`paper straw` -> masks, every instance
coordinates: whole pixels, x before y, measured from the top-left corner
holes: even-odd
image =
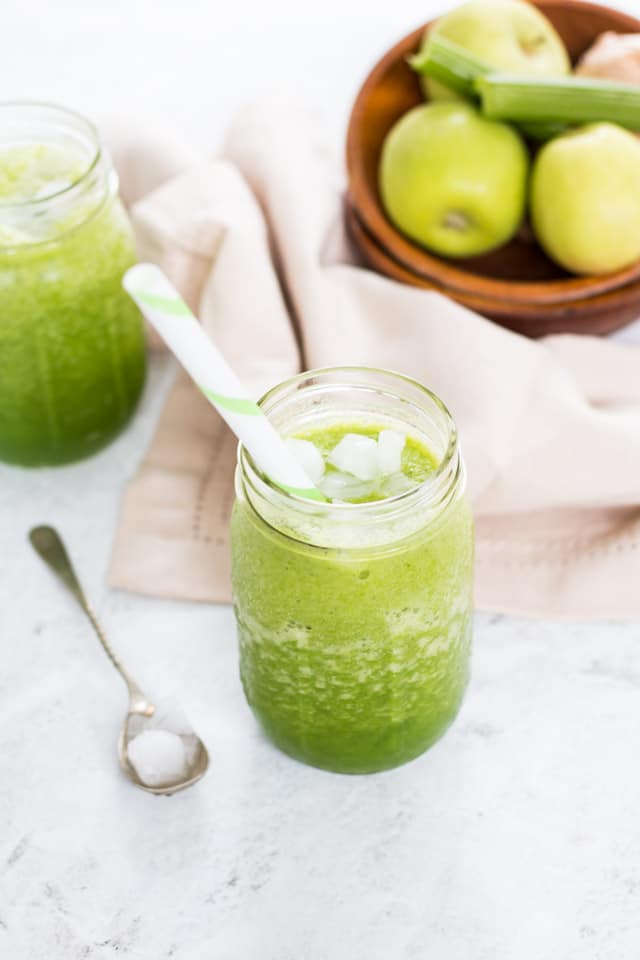
[[[142,263],[129,268],[123,279],[124,287],[206,397],[227,423],[264,474],[285,492],[311,500],[326,501],[325,497],[312,482],[272,424],[242,386],[238,378],[168,279],[159,268],[152,264]]]

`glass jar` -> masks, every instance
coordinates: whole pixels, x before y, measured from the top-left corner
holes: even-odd
[[[473,531],[471,513],[465,494],[465,474],[454,422],[441,401],[418,382],[390,372],[359,367],[335,367],[300,375],[272,389],[260,404],[283,436],[358,423],[364,427],[395,428],[413,437],[430,450],[439,464],[427,481],[396,497],[372,502],[321,504],[289,495],[269,482],[241,446],[236,475],[236,499],[232,519],[233,592],[240,647],[240,672],[247,700],[268,736],[285,752],[309,764],[340,772],[363,773],[394,767],[419,755],[439,739],[457,714],[468,681],[472,622]]]
[[[0,460],[29,466],[62,464],[92,454],[111,440],[128,421],[139,399],[145,375],[144,335],[141,315],[121,286],[122,274],[136,261],[131,228],[117,195],[118,179],[93,125],[77,114],[57,106],[28,103],[0,103]]]

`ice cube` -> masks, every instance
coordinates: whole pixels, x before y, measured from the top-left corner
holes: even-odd
[[[375,491],[375,484],[370,481],[363,481],[350,474],[337,471],[328,471],[318,483],[320,489],[331,501],[356,501],[372,495]]]
[[[342,471],[352,475],[363,481],[372,480],[379,475],[378,458],[377,452],[378,448],[377,442],[373,438],[358,434],[349,433],[344,435],[328,456],[329,462]]]
[[[412,480],[403,473],[399,472],[384,477],[380,487],[380,492],[387,498],[398,496],[411,490],[417,486],[416,482]]]
[[[193,764],[199,749],[199,742],[187,717],[179,703],[174,697],[154,698],[155,711],[150,718],[139,715],[132,715],[129,720],[129,730],[132,740],[144,731],[153,730],[162,730],[179,736],[182,740],[185,750],[186,763],[188,768]]]
[[[146,721],[146,727],[160,729],[182,736],[193,734],[193,729],[178,700],[172,697],[154,698],[155,711],[152,718]]]
[[[187,762],[185,746],[182,737],[166,730],[156,729],[147,729],[131,739],[127,746],[128,758],[143,783],[151,787],[170,785],[182,781],[187,774]]]
[[[303,468],[313,483],[317,483],[322,477],[325,471],[325,465],[323,457],[321,453],[313,442],[295,437],[288,437],[285,442],[293,455]]]
[[[377,443],[378,470],[384,475],[400,473],[402,468],[402,454],[406,440],[406,436],[400,432],[390,429],[385,429],[380,431]]]
[[[33,199],[38,200],[51,197],[67,189],[72,185],[72,181],[67,178],[60,177],[44,182],[35,193]]]

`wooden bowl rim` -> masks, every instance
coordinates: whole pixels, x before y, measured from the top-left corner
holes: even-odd
[[[395,262],[403,264],[410,272],[436,282],[458,292],[524,303],[557,304],[588,298],[628,285],[640,276],[640,260],[628,267],[610,274],[541,281],[520,281],[487,277],[456,266],[410,241],[388,220],[376,193],[370,192],[362,160],[359,131],[362,127],[366,101],[386,71],[415,47],[432,20],[403,37],[377,62],[367,76],[355,99],[348,122],[346,142],[346,163],[351,200],[360,220],[382,248],[388,251]],[[619,28],[633,32],[640,32],[640,20],[627,13],[583,0],[531,0],[536,7],[560,6],[611,15]]]
[[[453,292],[439,284],[414,273],[402,264],[395,261],[388,251],[381,247],[360,220],[356,211],[347,205],[345,215],[352,238],[364,256],[387,277],[415,287],[440,293],[485,316],[489,315],[510,321],[508,325],[513,331],[524,333],[528,323],[545,324],[545,335],[567,332],[565,321],[568,310],[575,316],[605,309],[620,308],[640,302],[640,281],[622,288],[597,295],[590,299],[555,305],[517,304],[473,294]],[[626,325],[628,321],[618,322],[607,322],[606,332],[612,332]]]

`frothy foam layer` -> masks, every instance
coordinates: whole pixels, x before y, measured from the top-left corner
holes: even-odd
[[[87,158],[81,151],[68,146],[62,146],[54,144],[36,144],[32,143],[8,147],[0,150],[0,203],[7,204],[27,203],[48,198],[72,185],[83,175],[87,167]]]
[[[70,145],[26,143],[0,149],[0,210],[5,207],[0,225],[0,246],[8,247],[41,242],[58,236],[88,215],[96,202],[90,197],[78,202],[73,209],[62,209],[56,199],[82,178],[90,162],[84,152]]]

